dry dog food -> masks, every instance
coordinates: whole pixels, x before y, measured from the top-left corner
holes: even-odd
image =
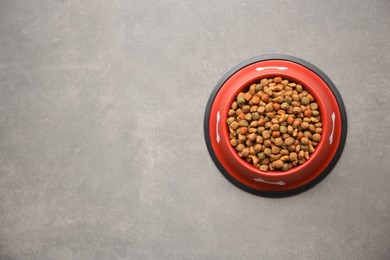
[[[280,171],[286,171],[298,165],[302,164],[309,159],[321,139],[322,129],[321,117],[318,105],[312,95],[301,85],[279,77],[261,79],[259,83],[250,85],[247,92],[240,92],[237,96],[235,101],[231,104],[231,108],[228,112],[227,124],[230,132],[230,143],[235,149],[239,156],[256,167],[263,171],[273,170]]]

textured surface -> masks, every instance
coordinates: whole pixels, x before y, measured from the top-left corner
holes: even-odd
[[[390,259],[390,147],[389,143],[390,47],[390,2],[385,0],[371,1],[213,1],[208,4],[185,1],[22,1],[0,0],[0,259],[336,259]],[[203,139],[203,114],[209,94],[220,77],[233,66],[250,57],[268,53],[282,53],[298,56],[320,67],[335,83],[344,99],[349,119],[349,131],[344,153],[332,173],[315,188],[297,196],[284,199],[267,199],[250,195],[236,188],[223,178],[211,161]]]

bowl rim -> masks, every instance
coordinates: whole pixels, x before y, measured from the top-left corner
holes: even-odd
[[[282,197],[294,195],[309,189],[326,177],[333,168],[339,159],[344,148],[347,134],[347,116],[345,107],[343,101],[339,92],[334,84],[326,74],[317,67],[310,63],[302,59],[293,56],[281,54],[268,54],[254,57],[246,60],[229,70],[218,82],[212,92],[208,101],[206,108],[204,120],[204,134],[207,147],[210,154],[216,166],[225,177],[236,186],[244,190],[253,194],[269,197]],[[264,61],[269,61],[272,60],[280,60],[293,62],[310,70],[321,78],[329,88],[331,92],[334,96],[337,102],[341,118],[341,133],[339,145],[333,157],[327,167],[315,178],[309,182],[303,185],[290,190],[278,191],[267,191],[255,189],[240,182],[231,175],[223,166],[219,161],[212,147],[209,132],[208,134],[209,124],[210,112],[216,96],[225,83],[229,78],[240,70],[252,64]],[[279,174],[279,176],[292,174],[290,170],[285,172],[275,171],[270,172],[269,174],[274,176]],[[247,166],[252,167],[249,163],[242,161],[241,164],[245,163]],[[309,161],[298,167],[301,167],[310,163]],[[244,86],[240,86],[240,90],[244,88]],[[267,173],[261,171],[262,174]]]

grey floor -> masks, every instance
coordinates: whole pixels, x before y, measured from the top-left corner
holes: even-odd
[[[0,0],[0,259],[298,259],[390,259],[390,115],[390,1],[383,0],[373,1],[221,1],[134,1],[22,1]],[[296,196],[283,199],[269,199],[250,195],[232,186],[218,171],[209,156],[203,139],[203,116],[207,100],[215,84],[226,71],[247,58],[268,53],[282,53],[298,56],[320,67],[335,83],[344,99],[349,119],[349,131],[344,153],[331,174],[315,188]]]

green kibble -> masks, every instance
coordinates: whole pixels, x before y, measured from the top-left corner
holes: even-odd
[[[286,96],[284,99],[284,101],[288,103],[289,105],[292,101],[292,97],[290,96]]]
[[[246,128],[249,124],[248,123],[248,121],[244,120],[240,120],[239,122],[240,126],[245,126]]]
[[[281,105],[281,109],[286,110],[288,109],[289,105],[287,102],[283,102]]]
[[[261,117],[260,116],[258,112],[254,112],[253,114],[252,112],[252,118],[253,120],[257,120]]]
[[[263,127],[258,127],[257,133],[258,132],[259,134],[263,134],[261,133],[266,129]]]
[[[227,120],[227,124],[229,124],[229,125],[236,119],[233,117],[229,117]]]
[[[319,111],[317,110],[313,110],[312,112],[312,116],[316,117],[317,116],[319,115]]]
[[[302,97],[301,102],[303,105],[308,105],[310,102],[309,98],[305,96],[306,97]]]
[[[265,153],[263,152],[261,152],[257,154],[257,157],[261,160],[265,159],[266,157]]]
[[[271,154],[271,149],[269,148],[265,148],[264,150],[264,154],[268,156],[272,155]]]
[[[242,92],[238,94],[237,98],[237,102],[239,106],[243,106],[245,104],[245,100],[244,93]]]
[[[302,145],[300,146],[301,150],[306,151],[308,151],[308,146],[306,145]]]
[[[283,125],[281,125],[279,131],[284,134],[285,133],[287,133],[287,127]]]

